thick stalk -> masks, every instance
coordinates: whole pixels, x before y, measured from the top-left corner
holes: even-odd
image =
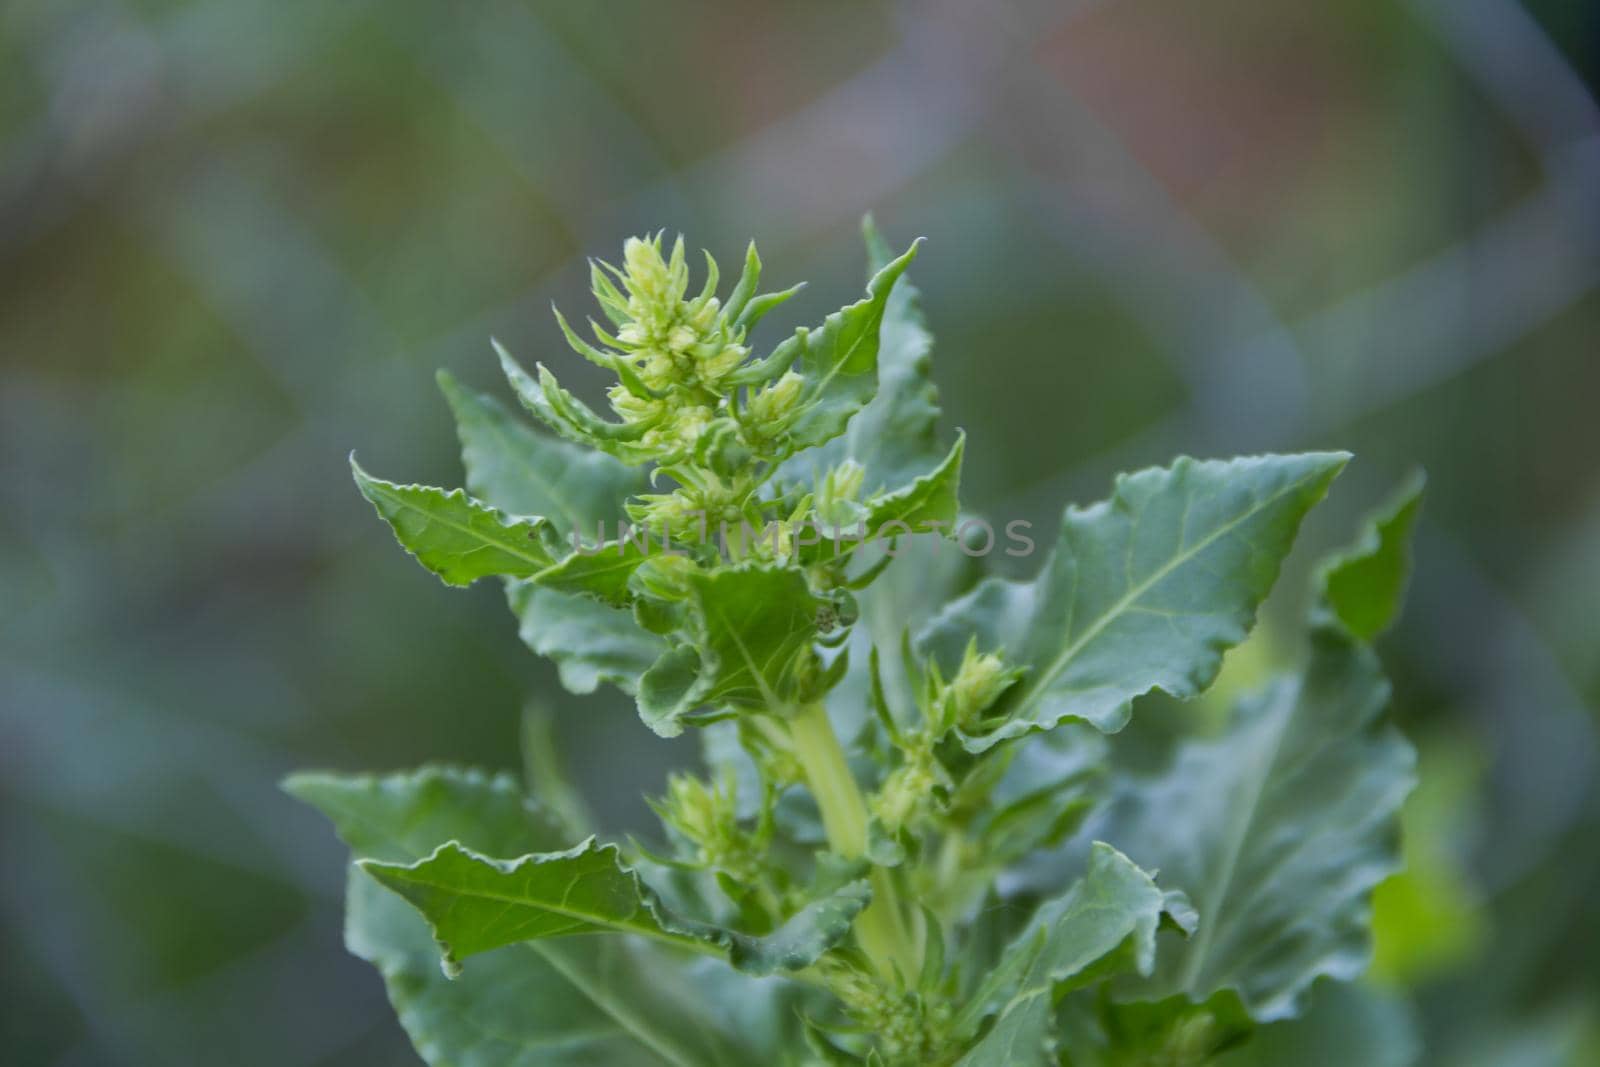
[[[866,855],[868,836],[868,815],[866,805],[821,702],[807,705],[789,722],[794,752],[815,797],[831,849],[845,858],[860,858]],[[889,979],[897,969],[907,981],[914,981],[920,969],[916,949],[904,923],[891,871],[875,866],[872,871],[873,902],[856,919],[855,930],[862,949],[882,976]]]

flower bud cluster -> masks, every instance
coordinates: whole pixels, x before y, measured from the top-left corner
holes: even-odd
[[[791,370],[786,372],[775,381],[754,391],[750,397],[742,420],[747,434],[755,439],[756,444],[768,443],[779,437],[800,412],[804,381],[800,375]]]
[[[625,242],[622,268],[596,262],[591,269],[592,291],[615,332],[590,323],[600,349],[577,338],[563,321],[569,342],[580,354],[615,371],[621,380],[607,392],[612,407],[626,424],[648,427],[639,439],[640,446],[670,459],[691,450],[717,419],[726,417],[723,404],[734,388],[728,377],[749,356],[742,327],[715,295],[719,277],[716,262],[707,254],[707,280],[698,295],[688,298],[689,270],[681,236],[664,255],[661,234],[648,238],[630,238]]]
[[[979,653],[975,636],[967,646],[956,674],[948,683],[943,679],[937,664],[930,662],[927,680],[927,705],[932,723],[939,734],[958,728],[971,728],[1026,671],[1007,667],[1000,653]]]
[[[745,508],[755,489],[753,479],[747,476],[724,478],[711,471],[680,472],[687,482],[670,493],[640,494],[625,506],[630,518],[652,530],[663,532],[680,541],[707,542],[715,538],[724,525],[736,529],[747,519]]]
[[[729,778],[711,784],[690,774],[673,774],[668,779],[666,796],[652,805],[664,824],[677,833],[694,852],[694,861],[704,868],[724,871],[738,879],[754,878],[760,869],[760,851],[750,837],[739,826],[735,785]]]
[[[876,1036],[879,1050],[887,1063],[896,1065],[941,1062],[938,1058],[948,1043],[947,1034],[953,1021],[952,1013],[943,998],[928,999],[914,991],[901,991],[860,972],[837,968],[824,972],[828,985],[861,1029]]]
[[[922,680],[921,708],[923,720],[919,728],[892,737],[901,755],[901,762],[886,778],[870,800],[871,810],[885,830],[892,835],[915,830],[919,822],[940,811],[954,784],[934,750],[953,729],[973,727],[1025,671],[1008,667],[1000,653],[979,653],[975,639],[966,646],[963,659],[954,677],[946,682],[936,662],[930,661]]]
[[[905,762],[889,774],[871,800],[871,809],[886,831],[893,835],[910,828],[932,810],[936,787],[949,788],[951,783],[948,775],[933,756],[930,747],[918,746],[907,751]]]

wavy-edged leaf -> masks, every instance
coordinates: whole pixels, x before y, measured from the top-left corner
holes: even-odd
[[[972,1028],[987,1015],[996,1014],[994,1025],[959,1062],[962,1067],[1009,1067],[1047,1063],[1055,1027],[1055,997],[1061,990],[1126,969],[1148,974],[1154,965],[1157,932],[1167,909],[1166,897],[1151,877],[1113,847],[1097,842],[1092,847],[1086,874],[1061,896],[1043,903],[954,1024],[957,1033]]]
[[[1126,723],[1133,698],[1158,687],[1179,698],[1194,697],[1214,680],[1224,651],[1245,637],[1291,546],[1303,515],[1320,500],[1349,457],[1344,453],[1309,453],[1202,462],[1184,458],[1167,468],[1152,468],[1118,478],[1112,498],[1084,509],[1068,507],[1054,553],[1038,577],[1026,583],[992,578],[940,613],[920,635],[918,644],[953,674],[972,635],[984,650],[1003,648],[1011,662],[1028,667],[1029,675],[1001,700],[993,723],[979,735],[962,738],[970,750],[982,751],[1002,741],[1076,718],[1113,733]]]
[[[1186,889],[1203,919],[1196,937],[1163,953],[1159,969],[1149,982],[1118,991],[1123,998],[1156,999],[1180,993],[1200,1001],[1223,989],[1235,990],[1257,1021],[1292,1017],[1315,977],[1354,978],[1370,958],[1371,889],[1399,867],[1398,811],[1414,779],[1414,750],[1382,717],[1390,693],[1374,652],[1330,626],[1312,633],[1313,655],[1302,677],[1281,680],[1240,703],[1228,732],[1217,739],[1185,743],[1161,777],[1125,779],[1104,811],[1091,818],[1085,835],[1115,842],[1140,864],[1160,869],[1164,882]]]
[[[771,933],[760,937],[732,934],[730,943],[731,961],[741,970],[756,976],[803,970],[849,935],[854,918],[870,903],[871,895],[867,880],[856,880],[812,901]]]
[[[429,765],[414,771],[383,775],[351,775],[307,771],[289,776],[282,785],[286,792],[323,813],[334,825],[339,837],[360,857],[406,863],[427,854],[444,841],[456,840],[491,855],[517,855],[563,847],[561,823],[526,795],[512,775],[445,765]]]
[[[564,557],[534,576],[533,581],[540,586],[592,597],[618,607],[629,604],[628,583],[633,573],[650,555],[639,541],[625,539],[586,547]]]
[[[630,611],[584,596],[541,587],[528,580],[507,583],[508,603],[519,621],[519,636],[532,651],[555,661],[563,687],[576,694],[592,693],[600,682],[608,682],[631,694],[637,691],[641,677],[669,648],[665,640],[639,626]]]
[[[854,917],[871,899],[865,882],[856,882],[808,905],[773,933],[758,938],[672,915],[632,869],[623,864],[615,845],[598,845],[592,839],[565,851],[529,854],[516,859],[491,859],[450,841],[414,864],[397,864],[365,859],[359,864],[370,875],[408,901],[428,919],[450,970],[468,957],[516,943],[583,934],[618,933],[641,935],[674,947],[721,956],[725,950],[733,965],[755,976],[804,969],[849,934]]]
[[[588,543],[600,534],[601,524],[620,521],[626,497],[644,488],[644,474],[610,456],[535,431],[492,398],[465,389],[444,371],[438,381],[455,414],[469,491],[502,510],[530,512],[546,516],[563,539]],[[577,694],[593,692],[600,681],[610,682],[632,694],[640,676],[666,649],[663,641],[639,627],[630,612],[593,601],[576,590],[534,589],[529,581],[507,580],[507,599],[519,622],[519,636],[534,652],[555,660],[563,686]],[[555,561],[541,573],[562,576],[550,585],[567,585],[562,567],[571,557]]]
[[[382,974],[398,1017],[424,1060],[435,1067],[585,1067],[599,1062],[617,1067],[701,1066],[738,1067],[760,1056],[759,1041],[785,1024],[784,1015],[758,990],[744,986],[725,990],[750,1004],[762,1024],[741,1026],[736,1037],[695,994],[694,969],[647,946],[611,938],[514,946],[485,953],[458,979],[445,978],[426,920],[400,898],[352,868],[347,891],[346,942],[352,953],[374,964]],[[514,854],[551,848],[561,843],[554,819],[525,800],[511,776],[437,766],[412,773],[383,776],[294,775],[285,784],[286,791],[322,810],[357,855],[404,862],[425,856],[440,840],[460,839],[477,847]]]
[[[645,489],[644,474],[612,457],[536,431],[495,399],[463,387],[447,372],[440,370],[437,381],[454,414],[470,494],[507,513],[543,515],[564,538],[577,533],[591,540],[600,522],[613,523],[622,515],[625,498]]]
[[[659,734],[672,737],[681,732],[685,717],[702,707],[744,706],[768,709],[781,708],[798,700],[803,679],[795,668],[809,654],[817,632],[818,601],[809,589],[802,572],[792,567],[748,563],[688,574],[691,641],[664,655],[641,679],[638,698],[642,718]]]
[[[1383,520],[1413,510],[1419,485],[1413,483],[1364,533],[1356,547],[1331,557],[1317,572],[1320,586],[1311,617],[1311,653],[1305,669],[1241,700],[1227,731],[1219,737],[1182,743],[1167,768],[1157,775],[1124,775],[1115,783],[1109,803],[1091,818],[1080,840],[1110,840],[1190,894],[1202,918],[1197,936],[1162,952],[1159,968],[1148,981],[1121,983],[1117,998],[1155,1001],[1178,995],[1198,1004],[1220,993],[1236,994],[1251,1018],[1264,1022],[1296,1016],[1317,977],[1349,980],[1364,970],[1370,956],[1371,890],[1398,867],[1398,810],[1414,781],[1415,750],[1384,719],[1390,691],[1375,654],[1329,606],[1328,578],[1347,564],[1404,557],[1405,523]],[[1391,578],[1366,586],[1380,590],[1386,624],[1397,603],[1403,568],[1384,566]]]
[[[347,901],[347,940],[353,952],[374,964],[383,976],[396,1015],[424,1061],[434,1067],[657,1067],[737,1067],[754,1061],[763,1032],[728,1029],[696,995],[687,967],[621,937],[510,946],[484,954],[458,979],[444,976],[426,921],[405,902],[358,871],[351,871]]]
[[[787,429],[787,440],[796,450],[819,445],[843,433],[849,420],[872,399],[878,385],[879,333],[890,291],[918,251],[916,242],[907,251],[877,272],[868,284],[866,298],[828,316],[816,331],[797,331],[795,368],[804,379],[800,403],[801,409]]]
[[[447,584],[463,586],[488,576],[530,577],[554,563],[544,541],[549,525],[543,517],[511,517],[471,497],[462,489],[448,491],[423,485],[400,485],[372,477],[358,465],[352,455],[350,463],[358,488],[392,529],[400,545]]]
[[[510,944],[558,936],[604,932],[638,934],[683,948],[704,952],[709,943],[667,918],[657,900],[632,870],[623,864],[617,847],[590,839],[567,850],[528,854],[512,860],[485,856],[454,842],[446,842],[418,862],[407,864],[362,859],[360,866],[383,885],[405,898],[429,919],[449,968],[473,955]]]

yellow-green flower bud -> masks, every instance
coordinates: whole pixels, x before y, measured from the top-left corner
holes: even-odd
[[[682,408],[676,413],[669,427],[662,435],[664,441],[668,441],[682,448],[691,448],[704,432],[714,418],[714,412],[707,406],[695,405]]]
[[[871,809],[889,833],[894,834],[910,826],[929,810],[932,804],[934,787],[941,784],[939,775],[934,768],[931,755],[924,752],[917,752],[908,762],[891,772],[871,802]]]
[[[639,370],[640,379],[648,388],[659,391],[669,390],[677,383],[681,376],[677,362],[670,353],[652,348],[643,348],[635,355],[640,359]]]
[[[755,869],[750,840],[739,828],[735,786],[729,778],[712,784],[692,775],[675,773],[668,778],[666,796],[653,805],[665,824],[681,836],[694,851],[696,861],[704,866],[724,870],[739,877],[753,876]]]
[[[688,320],[692,328],[699,334],[703,335],[711,332],[716,325],[720,314],[720,301],[712,295],[697,305],[692,305],[693,309]]]
[[[669,464],[680,461],[699,440],[707,425],[721,415],[728,415],[732,388],[724,382],[749,356],[743,332],[729,316],[715,294],[719,275],[715,261],[708,255],[704,288],[691,299],[685,299],[690,276],[681,236],[664,256],[661,236],[629,238],[624,244],[621,269],[602,263],[592,264],[591,288],[613,331],[590,322],[597,345],[582,339],[561,319],[569,344],[589,361],[617,372],[621,383],[609,391],[613,408],[625,424],[649,423],[649,428],[637,436],[634,451],[644,459]],[[764,392],[765,421],[780,420],[793,403],[797,383],[782,383]]]
[[[709,533],[709,521],[704,508],[692,492],[681,490],[664,494],[642,494],[626,506],[629,516],[643,526],[655,537],[680,541],[687,539],[700,540],[702,533]]]
[[[828,471],[816,488],[815,499],[815,513],[819,520],[831,526],[847,526],[859,520],[863,513],[859,506],[866,471],[862,465],[850,458]]]
[[[660,399],[636,396],[620,384],[611,387],[608,391],[608,397],[614,410],[627,422],[639,422],[656,420],[668,407],[667,403]]]
[[[678,304],[687,286],[687,267],[684,262],[681,237],[675,244],[670,264],[661,254],[660,241],[658,237],[653,239],[629,238],[624,243],[624,284],[630,296],[629,309],[635,319],[649,326],[666,326],[676,316]]]
[[[701,380],[707,384],[714,386],[742,363],[750,350],[745,346],[725,339],[718,338],[697,346],[698,372]]]
[[[657,535],[665,533],[677,540],[716,541],[721,524],[726,523],[736,529],[743,516],[743,506],[751,491],[750,483],[742,481],[727,482],[706,471],[698,485],[684,486],[665,494],[642,494],[626,505],[629,516]]]
[[[679,600],[687,596],[690,589],[690,577],[698,568],[694,561],[683,555],[657,553],[648,556],[634,572],[632,580],[643,592],[663,600]]]
[[[892,986],[859,971],[826,966],[821,969],[829,988],[863,1030],[874,1035],[887,1062],[897,1064],[936,1062],[939,1052],[946,1047],[950,1014],[948,1008],[938,1003],[930,1004],[924,997],[897,984]],[[914,976],[901,976],[902,981],[914,980]]]
[[[776,381],[758,391],[750,398],[746,411],[746,422],[762,435],[771,435],[781,430],[797,411],[804,385],[804,378],[792,371],[788,371]]]
[[[992,653],[979,653],[975,637],[967,646],[957,674],[947,685],[934,674],[936,691],[933,702],[941,730],[970,726],[990,708],[1026,672],[1022,669],[1007,667],[1000,655]]]

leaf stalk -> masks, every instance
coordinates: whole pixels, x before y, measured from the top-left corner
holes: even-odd
[[[868,815],[865,800],[850,770],[844,752],[822,703],[814,702],[804,706],[789,721],[793,750],[816,800],[831,850],[850,860],[866,856],[868,840]],[[913,981],[920,970],[920,955],[906,925],[891,871],[874,865],[871,876],[873,901],[855,920],[855,930],[860,946],[883,978]]]

